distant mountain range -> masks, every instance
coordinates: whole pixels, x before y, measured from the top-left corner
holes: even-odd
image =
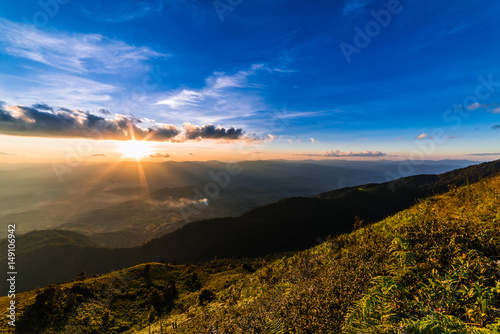
[[[256,257],[278,252],[301,250],[310,247],[332,235],[351,231],[356,223],[361,226],[381,219],[408,207],[430,195],[447,191],[450,186],[457,186],[495,176],[500,170],[500,160],[459,169],[439,175],[417,175],[379,184],[370,184],[331,191],[312,197],[296,197],[286,198],[274,203],[252,209],[238,217],[208,219],[191,223],[173,232],[136,247],[112,249],[100,246],[83,235],[68,231],[36,231],[18,236],[17,248],[18,270],[24,274],[19,276],[18,289],[22,291],[74,278],[82,271],[92,274],[103,273],[141,263],[153,261],[174,262],[196,262],[225,257]],[[1,240],[0,247],[6,247],[6,240]],[[6,262],[5,254],[0,260]],[[2,281],[2,291],[6,291]]]
[[[247,161],[229,165],[242,170],[236,175],[231,177],[227,186],[219,189],[217,198],[205,195],[204,187],[215,181],[211,176],[226,170],[228,164],[220,161],[189,162],[141,163],[144,174],[142,184],[137,162],[127,162],[76,166],[68,170],[58,178],[52,165],[20,165],[18,170],[1,170],[8,165],[0,165],[0,219],[6,224],[18,223],[18,233],[25,233],[35,230],[58,228],[82,233],[101,246],[122,247],[134,246],[174,231],[189,222],[211,218],[236,217],[253,208],[272,203],[287,197],[303,196],[310,197],[322,192],[372,182],[383,182],[394,178],[416,174],[436,174],[471,165],[472,161],[425,161],[417,165],[406,174],[401,174],[399,170],[402,163],[398,161],[344,161],[340,160],[320,161]],[[203,210],[191,211],[187,217],[181,211],[188,211],[197,192],[208,198]]]

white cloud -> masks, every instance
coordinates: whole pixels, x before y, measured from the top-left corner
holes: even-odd
[[[0,78],[4,84],[2,91],[8,99],[24,104],[29,105],[34,101],[47,103],[51,105],[62,105],[71,107],[86,108],[90,109],[103,107],[103,105],[108,105],[112,100],[111,94],[120,90],[112,85],[101,83],[93,80],[71,75],[48,74],[35,75],[28,77],[4,75],[0,74]]]
[[[0,18],[0,45],[3,52],[16,57],[26,58],[49,66],[74,72],[86,72],[92,69],[92,71],[111,72],[117,69],[130,67],[150,58],[166,56],[147,47],[137,47],[118,40],[109,39],[99,34],[72,34],[56,31],[43,31],[31,25],[17,23]]]
[[[155,105],[161,105],[166,106],[171,110],[163,110],[160,114],[173,120],[181,114],[184,120],[187,118],[193,121],[205,123],[210,122],[216,122],[243,117],[249,117],[253,116],[260,110],[267,109],[267,106],[260,95],[255,92],[250,92],[242,90],[242,88],[258,88],[262,86],[248,82],[249,78],[258,72],[267,69],[261,64],[253,64],[249,69],[239,71],[233,74],[228,74],[224,72],[215,72],[205,80],[205,87],[198,89],[188,89],[184,88],[173,91],[166,98],[164,95],[158,98]]]
[[[157,102],[156,104],[161,105],[167,105],[175,109],[177,109],[180,107],[188,105],[197,105],[198,101],[204,97],[201,93],[191,90],[183,89],[182,91],[173,94],[169,97],[163,100]]]

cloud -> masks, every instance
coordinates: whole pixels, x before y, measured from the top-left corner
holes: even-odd
[[[174,109],[179,109],[186,106],[190,107],[199,105],[200,103],[205,102],[211,98],[218,98],[217,101],[220,102],[224,100],[220,98],[224,91],[231,88],[258,87],[260,86],[248,83],[248,78],[253,75],[258,71],[264,69],[263,64],[254,64],[247,70],[242,70],[231,75],[224,72],[216,72],[206,79],[206,84],[204,88],[197,90],[184,89],[178,90],[170,94],[167,98],[159,100],[156,104],[159,105],[167,105]]]
[[[15,154],[8,153],[4,152],[0,152],[0,155],[9,156],[14,156]]]
[[[15,76],[0,74],[0,81],[7,83],[5,94],[9,96],[11,100],[18,101],[19,104],[27,105],[34,101],[39,101],[42,96],[44,103],[38,103],[33,106],[37,109],[44,110],[50,105],[77,106],[89,109],[100,109],[105,105],[110,105],[112,101],[112,94],[120,91],[120,88],[107,84],[73,75],[51,73],[51,74],[44,73],[27,77],[25,76]]]
[[[200,200],[195,200],[187,198],[181,198],[175,199],[171,197],[167,198],[169,199],[163,200],[151,200],[150,203],[152,205],[163,208],[177,208],[195,204],[205,204],[207,207],[209,202],[207,198],[199,199]]]
[[[32,107],[36,109],[48,111],[53,111],[53,108],[44,103],[36,103],[35,105],[34,103]]]
[[[311,156],[332,157],[383,157],[387,156],[387,154],[379,151],[372,151],[354,152],[350,151],[346,152],[343,152],[338,150],[332,151],[334,150],[330,151],[325,151],[321,154],[307,153],[296,154],[294,155]]]
[[[277,136],[270,134],[269,134],[265,137],[265,141],[267,142],[271,142],[274,141],[277,137]]]
[[[243,137],[243,130],[239,129],[231,128],[227,130],[221,127],[216,127],[212,124],[201,126],[192,125],[191,123],[185,123],[183,126],[185,130],[184,134],[187,140],[210,139],[237,139]]]
[[[426,133],[422,133],[422,134],[416,137],[415,140],[430,140],[435,138]],[[462,136],[441,136],[440,139],[445,140],[450,140],[462,138]],[[399,137],[398,140],[400,140]]]
[[[17,57],[25,58],[57,68],[75,72],[85,72],[89,70],[95,71],[108,72],[123,68],[129,68],[147,59],[166,56],[147,47],[137,47],[118,40],[109,39],[99,34],[72,34],[55,31],[43,31],[32,25],[16,23],[5,19],[0,18],[0,46],[5,53]]]
[[[310,138],[312,144],[318,143],[317,142],[317,140],[313,139],[315,138]]]
[[[93,20],[115,23],[127,21],[143,17],[155,12],[161,12],[166,1],[162,0],[147,0],[143,1],[122,1],[111,3],[96,1],[87,1],[81,4],[81,9],[84,15]]]
[[[105,154],[94,154],[90,155],[90,157],[106,157],[109,155]]]
[[[498,103],[482,104],[476,102],[466,107],[467,110],[471,110],[484,109],[492,113],[496,114],[500,113],[500,106]]]
[[[109,110],[105,109],[100,109],[99,112],[104,115],[110,115],[112,114]]]
[[[270,109],[263,96],[257,90],[264,86],[251,82],[250,79],[262,73],[269,73],[266,67],[261,64],[253,64],[246,69],[235,72],[236,73],[215,72],[205,79],[205,85],[200,88],[189,88],[183,87],[172,91],[168,93],[157,94],[155,100],[155,105],[166,106],[162,112],[164,115],[174,119],[180,116],[187,117],[192,121],[200,123],[217,122],[244,118],[249,119],[257,115],[264,110]]]
[[[342,15],[345,16],[352,14],[357,14],[354,12],[358,12],[361,9],[373,2],[373,0],[347,0],[343,10]]]
[[[496,125],[492,126],[493,131],[494,130],[496,130],[500,129],[500,125]]]
[[[178,93],[173,94],[169,97],[156,103],[158,105],[167,105],[175,109],[176,109],[182,106],[189,105],[196,105],[201,98],[204,96],[200,93],[195,91],[184,89]]]
[[[422,133],[422,134],[416,137],[416,140],[433,139],[433,137],[428,135],[427,133]]]
[[[215,72],[213,76],[209,77],[206,81],[208,87],[212,87],[215,89],[219,89],[231,87],[238,87],[240,88],[250,86],[256,87],[258,85],[250,85],[247,78],[253,75],[259,70],[265,69],[265,66],[262,64],[253,64],[249,70],[242,70],[232,75],[229,75],[224,72]]]
[[[240,140],[256,140],[255,138],[245,136],[243,129],[238,129],[231,127],[227,129],[211,124],[201,126],[185,123],[182,128],[169,124],[157,123],[151,127],[145,128],[138,126],[143,121],[133,116],[125,116],[115,113],[114,118],[110,119],[95,115],[87,111],[60,108],[56,109],[45,105],[40,109],[18,105],[0,107],[0,133],[13,135],[47,137],[74,138],[88,138],[110,140],[130,140],[134,138],[140,140],[180,142],[189,141],[197,141],[206,139],[231,141]]]
[[[467,154],[467,156],[496,156],[500,155],[500,153],[473,153],[471,154]]]
[[[152,154],[149,154],[149,157],[154,158],[166,158],[170,157],[170,154],[166,153],[156,153]]]
[[[482,106],[482,105],[477,102],[473,103],[465,108],[468,110],[475,110],[483,107]]]

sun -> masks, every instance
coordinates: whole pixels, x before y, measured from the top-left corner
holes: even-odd
[[[133,158],[139,161],[142,158],[147,157],[151,154],[151,150],[149,142],[144,141],[130,140],[128,141],[124,141],[121,143],[121,147],[120,151],[122,152],[124,158]]]

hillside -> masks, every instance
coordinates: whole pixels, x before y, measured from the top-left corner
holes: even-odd
[[[233,263],[228,259],[197,265],[145,264],[102,276],[71,282],[21,294],[22,308],[17,328],[24,333],[72,333],[115,332],[131,333],[137,331],[159,333],[440,333],[500,333],[500,176],[459,187],[453,187],[447,193],[430,197],[410,208],[378,222],[338,236],[310,249],[268,260],[243,260]],[[0,301],[0,309],[4,310],[7,300],[4,296]]]
[[[18,289],[24,291],[49,284],[66,281],[75,277],[82,271],[92,274],[100,274],[135,264],[154,261],[159,262],[176,262],[180,263],[209,261],[214,258],[239,257],[259,257],[278,252],[296,251],[311,247],[327,237],[350,232],[357,221],[365,224],[372,223],[413,205],[418,200],[447,190],[449,185],[460,185],[497,175],[500,168],[500,161],[495,161],[465,168],[442,174],[438,176],[426,175],[409,177],[386,183],[349,188],[309,198],[305,197],[287,198],[272,204],[250,210],[240,217],[211,219],[188,224],[174,232],[153,240],[139,247],[110,249],[103,247],[71,244],[57,245],[51,244],[39,247],[36,252],[29,249],[23,235],[18,237],[18,256],[24,260],[18,264],[19,270],[25,273],[19,282]],[[6,283],[0,281],[0,288],[5,291]],[[0,254],[0,261],[6,261],[5,255]]]

